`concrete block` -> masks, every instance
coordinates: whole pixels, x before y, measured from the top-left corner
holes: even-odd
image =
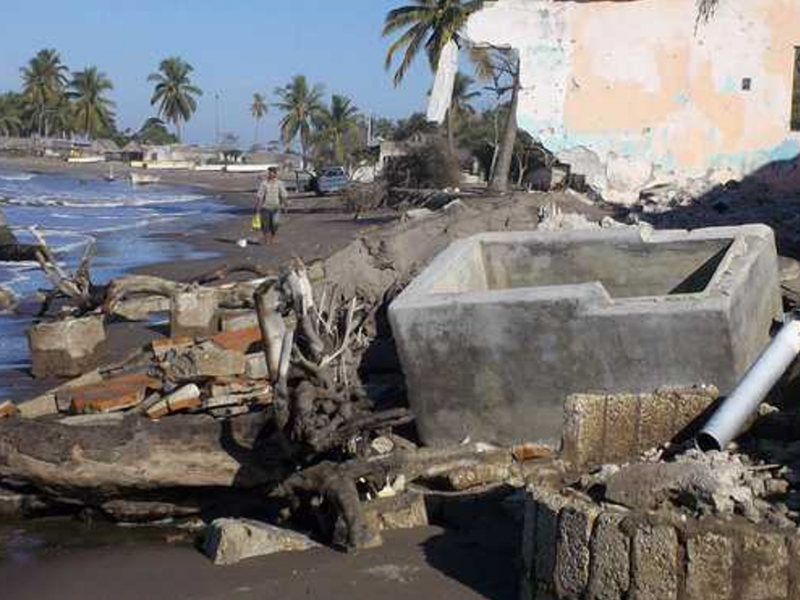
[[[457,444],[466,437],[506,445],[531,441],[558,444],[563,426],[565,397],[591,389],[610,394],[647,393],[664,386],[685,387],[711,382],[728,394],[769,341],[770,324],[782,311],[774,232],[761,224],[736,227],[678,231],[657,231],[627,228],[562,232],[510,232],[481,234],[455,243],[428,266],[391,305],[389,315],[422,441],[433,446]],[[453,356],[470,357],[454,363]]]
[[[219,329],[218,310],[218,296],[214,290],[206,289],[200,289],[176,294],[172,299],[171,310],[170,335],[174,338],[183,336],[196,338],[215,334]]]
[[[252,354],[246,356],[246,367],[245,376],[251,380],[269,380],[269,370],[265,354],[261,351],[260,353]]]
[[[737,596],[734,584],[734,557],[735,545],[733,539],[717,533],[704,533],[689,539],[686,544],[686,560],[687,564],[686,579],[686,600],[734,600]]]
[[[573,502],[562,510],[559,517],[558,526],[555,585],[557,593],[564,597],[575,598],[582,597],[589,583],[590,565],[590,544],[594,522],[600,511],[598,507],[585,503]]]
[[[562,455],[566,461],[578,465],[584,465],[592,462],[603,463],[603,459],[605,443],[605,414],[606,400],[605,395],[591,394],[574,394],[567,398],[565,404],[565,421],[562,439]]]
[[[302,534],[257,521],[242,519],[218,519],[210,524],[206,530],[204,546],[204,551],[213,561],[215,565],[232,565],[246,559],[282,552],[307,550],[319,546]]]
[[[221,314],[220,320],[221,330],[225,332],[249,329],[259,327],[259,323],[257,313],[251,310],[237,311],[226,311]]]
[[[64,377],[76,377],[97,367],[104,357],[106,349],[106,334],[103,316],[90,316],[78,319],[71,318],[50,323],[40,323],[31,327],[28,332],[29,347],[32,363],[32,371],[35,377],[44,378],[49,376]]]
[[[534,576],[537,583],[542,585],[549,589],[554,587],[555,581],[555,573],[557,561],[558,521],[561,510],[567,502],[560,494],[542,489],[534,489],[533,498],[536,505],[535,513],[536,517],[534,554]]]
[[[738,583],[737,592],[741,598],[746,598],[750,600],[770,600],[786,597],[789,589],[789,576],[788,553],[786,541],[783,535],[775,534],[757,533],[753,531],[742,533],[740,541],[741,546],[738,563]]]
[[[678,594],[679,560],[679,545],[677,533],[674,528],[668,525],[652,525],[645,523],[639,523],[633,537],[632,548],[630,600],[677,600]]]
[[[617,600],[626,596],[630,588],[630,552],[631,544],[630,539],[621,526],[625,518],[623,514],[604,513],[598,517],[591,543],[592,563],[587,597],[593,600]]]
[[[377,498],[365,503],[364,508],[366,517],[379,531],[401,529],[409,529],[428,526],[429,522],[424,497],[421,493],[405,492],[396,496],[385,498]]]
[[[222,377],[232,377],[244,375],[246,370],[246,359],[243,353],[236,351],[223,349],[212,342],[208,342],[192,349],[191,354],[198,375],[211,378]]]
[[[607,463],[615,463],[622,462],[638,453],[639,396],[630,394],[620,394],[606,396],[605,435],[605,441],[602,462]]]

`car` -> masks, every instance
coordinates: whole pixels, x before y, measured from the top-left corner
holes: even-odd
[[[300,194],[312,192],[316,192],[316,176],[310,171],[303,169],[296,169],[293,175],[283,180],[285,186],[288,191]]]
[[[331,167],[322,170],[316,180],[316,190],[317,195],[321,196],[342,191],[350,185],[351,181],[349,175],[344,167]]]

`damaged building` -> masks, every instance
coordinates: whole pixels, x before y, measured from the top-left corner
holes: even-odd
[[[607,200],[626,204],[637,201],[641,190],[659,184],[702,180],[710,186],[752,176],[784,189],[797,184],[796,159],[800,151],[800,82],[797,77],[800,58],[800,3],[796,0],[753,0],[721,3],[709,22],[698,21],[696,0],[497,0],[471,17],[464,34],[474,44],[517,49],[521,62],[521,93],[518,114],[519,125],[580,175]]]

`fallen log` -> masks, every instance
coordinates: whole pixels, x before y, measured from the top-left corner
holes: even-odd
[[[163,518],[173,505],[177,515],[186,514],[186,504],[176,502],[176,496],[199,498],[226,490],[253,490],[263,486],[271,486],[283,480],[287,473],[279,455],[265,453],[264,449],[270,442],[263,437],[270,429],[271,416],[266,411],[222,421],[205,416],[187,415],[154,423],[138,415],[127,415],[119,424],[78,427],[71,427],[52,420],[7,419],[0,421],[0,479],[7,477],[25,481],[51,500],[103,509],[104,505],[116,505],[121,514],[125,502],[133,503],[129,508],[141,519],[147,516],[147,505],[154,508],[153,518]],[[189,506],[200,505],[199,500],[193,500]]]

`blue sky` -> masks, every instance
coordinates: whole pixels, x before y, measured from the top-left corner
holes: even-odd
[[[164,56],[179,55],[195,66],[195,81],[205,92],[196,115],[186,129],[186,141],[212,142],[215,128],[214,92],[220,92],[222,130],[236,132],[247,145],[253,141],[253,126],[248,107],[253,91],[269,92],[296,74],[305,74],[314,82],[324,83],[328,92],[342,93],[352,98],[362,111],[397,118],[423,108],[433,78],[425,61],[420,59],[400,88],[394,88],[383,64],[387,42],[379,36],[385,12],[406,2],[402,0],[222,0],[2,0],[3,9],[0,21],[0,91],[19,89],[19,68],[40,49],[48,46],[59,50],[65,63],[74,70],[95,64],[112,79],[120,127],[137,128],[153,111],[149,104],[151,85],[145,80]],[[277,137],[277,111],[273,109],[262,125],[262,141]]]

